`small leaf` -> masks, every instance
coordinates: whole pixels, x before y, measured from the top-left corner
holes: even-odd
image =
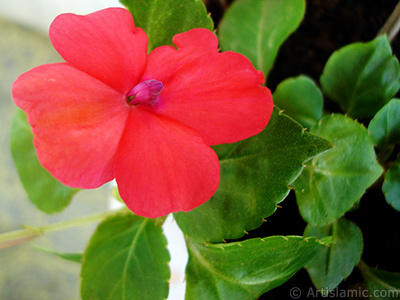
[[[202,1],[198,0],[120,0],[120,2],[128,8],[132,14],[136,26],[141,28],[146,32],[149,39],[149,51],[162,45],[173,45],[172,41],[172,37],[179,33],[185,32],[194,28],[205,28],[213,31],[213,22],[211,18],[208,14]]]
[[[272,67],[280,47],[290,34],[296,30],[304,16],[305,10],[305,0],[288,0],[284,1],[276,0],[243,0],[234,2],[224,16],[219,26],[218,34],[221,46],[224,50],[231,50],[243,54],[252,62],[256,69],[261,70],[267,76]]]
[[[269,290],[282,284],[306,264],[325,245],[313,238],[305,238],[297,236],[273,236],[263,239],[254,239],[233,243],[204,245],[188,239],[189,259],[186,272],[186,300],[237,300],[253,300]]]
[[[62,184],[57,180],[45,169],[41,165],[36,155],[36,151],[33,144],[33,136],[31,128],[27,122],[26,115],[22,110],[18,109],[15,115],[12,126],[11,135],[11,152],[21,181],[28,195],[29,199],[37,208],[46,213],[50,213],[59,212],[69,205],[75,193],[80,190],[68,187]]]
[[[340,219],[332,225],[328,225],[324,227],[318,228],[311,225],[307,226],[304,235],[309,236],[314,236],[320,239],[330,235],[333,235],[333,244],[329,247],[323,249],[307,264],[306,268],[316,288],[325,296],[335,289],[343,279],[350,275],[354,267],[360,259],[363,247],[363,241],[362,234],[359,228],[353,223],[344,219]]]
[[[275,108],[268,125],[260,134],[235,144],[223,145],[215,147],[220,159],[221,169],[221,179],[219,189],[209,201],[197,208],[187,213],[176,213],[175,218],[181,229],[188,235],[200,241],[206,241],[219,242],[225,239],[235,239],[244,235],[245,231],[255,229],[261,225],[264,218],[270,216],[276,209],[276,205],[286,197],[289,191],[288,185],[295,180],[302,170],[304,162],[318,154],[329,149],[332,145],[326,140],[305,132],[302,127],[291,119],[281,113]]]
[[[274,103],[288,115],[293,118],[306,128],[310,128],[321,119],[323,107],[323,97],[321,92],[312,79],[306,76],[298,76],[298,77],[286,79],[278,85],[273,95]]]
[[[166,299],[168,294],[168,283],[170,275],[168,264],[170,257],[166,247],[167,243],[160,226],[156,225],[156,220],[144,218],[130,214],[118,214],[103,221],[98,227],[91,239],[89,245],[84,254],[81,275],[82,279],[81,294],[83,300],[89,300],[94,299],[101,300],[105,299],[110,300],[148,300]]]
[[[382,168],[377,162],[372,139],[369,135],[367,129],[357,122],[341,114],[324,116],[317,125],[311,128],[311,133],[321,136],[329,140],[334,144],[335,148],[314,158],[299,177],[293,184],[296,194],[297,201],[301,214],[306,221],[316,226],[321,226],[330,223],[339,218],[353,206],[361,197],[365,191],[383,172]]]
[[[393,99],[380,110],[378,112],[371,121],[368,127],[374,140],[378,147],[384,147],[391,144],[395,144],[400,143],[400,99]]]
[[[392,207],[398,211],[400,211],[400,160],[398,160],[398,162],[392,165],[389,169],[385,176],[385,179],[382,188],[382,190],[385,196],[386,200],[388,204],[394,206]]]
[[[83,254],[81,253],[64,253],[51,250],[40,247],[34,247],[37,249],[46,253],[57,256],[63,259],[74,262],[78,263],[82,263],[83,258]]]
[[[326,65],[320,80],[324,94],[330,97],[335,101],[340,104],[345,112],[354,117],[371,117],[395,95],[400,87],[400,68],[398,60],[393,56],[387,36],[380,36],[370,42],[366,43],[355,43],[347,46],[333,53]]]
[[[395,300],[400,298],[400,273],[393,273],[371,268],[363,263],[360,264],[360,269],[369,293],[369,299],[378,300]]]

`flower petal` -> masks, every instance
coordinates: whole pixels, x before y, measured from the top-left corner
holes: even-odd
[[[160,104],[156,108],[156,113],[172,118],[194,129],[200,133],[208,144],[233,143],[259,133],[267,124],[272,113],[273,105],[271,93],[266,87],[260,86],[265,81],[262,72],[255,70],[250,61],[242,55],[231,52],[218,53],[216,36],[211,32],[205,29],[194,29],[185,33],[176,35],[173,40],[178,49],[168,46],[159,47],[149,54],[148,66],[141,80],[153,79],[163,82],[164,88],[159,97]]]
[[[29,122],[33,129],[34,137],[34,142],[40,162],[51,174],[65,184],[73,187],[86,188],[95,188],[114,178],[114,157],[118,143],[123,131],[129,111],[123,95],[97,80],[65,63],[59,63],[40,66],[20,76],[13,85],[12,92],[15,103],[26,112]]]
[[[116,160],[116,178],[121,197],[132,211],[139,215],[147,217],[160,217],[172,212],[191,210],[210,199],[217,189],[219,184],[219,162],[215,152],[210,148],[196,132],[168,118],[158,116],[138,106],[130,113],[118,150]]]
[[[147,58],[147,47],[148,41],[147,36],[141,28],[136,28],[133,21],[132,16],[126,9],[118,8],[109,8],[88,15],[82,16],[71,14],[63,14],[57,17],[53,22],[50,28],[50,38],[54,47],[67,62],[73,66],[89,74],[124,94],[136,85],[145,67]]]

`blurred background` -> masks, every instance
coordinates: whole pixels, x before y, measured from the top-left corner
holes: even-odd
[[[39,226],[107,210],[110,206],[109,189],[106,185],[96,190],[79,191],[70,206],[61,213],[50,215],[43,214],[31,204],[19,180],[10,152],[10,133],[13,116],[17,108],[12,101],[10,89],[12,83],[21,74],[36,66],[47,63],[60,61],[61,59],[51,45],[47,36],[49,25],[56,16],[63,13],[87,14],[108,7],[121,6],[117,0],[1,0],[0,9],[0,145],[0,233],[20,229],[22,225]],[[61,252],[83,252],[90,237],[96,227],[96,223],[77,228],[51,233],[13,247],[0,249],[0,300],[80,300],[80,264],[63,260],[37,249],[38,247]],[[171,287],[169,299],[179,300],[184,298],[184,271],[187,255],[182,235],[171,218],[168,218],[164,227],[168,238],[172,256],[171,266],[172,270]]]

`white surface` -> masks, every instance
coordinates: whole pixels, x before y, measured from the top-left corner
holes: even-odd
[[[173,218],[172,215],[169,215],[166,220],[163,226],[164,232],[167,238],[168,242],[168,248],[170,252],[171,256],[170,268],[171,270],[170,289],[169,293],[168,300],[183,300],[185,297],[185,290],[186,286],[185,277],[185,270],[188,258],[188,254],[186,245],[183,234],[182,232]]]
[[[57,15],[64,13],[87,14],[108,7],[121,7],[122,5],[116,0],[0,0],[0,16],[19,23],[34,29],[47,33],[51,23]]]

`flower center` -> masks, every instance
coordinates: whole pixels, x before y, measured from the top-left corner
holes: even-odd
[[[153,106],[157,105],[158,101],[158,96],[161,92],[163,88],[163,84],[159,81],[155,80],[148,80],[139,83],[134,87],[127,93],[127,101],[129,105],[135,106],[139,104],[151,105]]]

